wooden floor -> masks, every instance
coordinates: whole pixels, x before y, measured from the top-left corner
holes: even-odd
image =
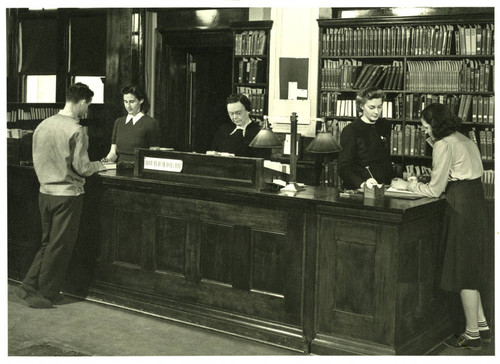
[[[253,356],[285,356],[294,355],[297,359],[297,353],[289,350],[213,331],[111,306],[67,296],[61,304],[51,309],[33,309],[26,306],[24,302],[15,295],[16,284],[11,282],[8,286],[8,356],[174,356],[203,356],[207,355],[228,356],[234,355]],[[494,357],[494,344],[484,344],[482,351],[456,350],[439,345],[428,355],[435,356],[464,356],[468,355],[483,356],[487,359]]]

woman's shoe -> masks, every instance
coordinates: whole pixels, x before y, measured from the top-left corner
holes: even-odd
[[[465,336],[465,334],[461,334],[461,335],[457,337],[453,335],[443,341],[443,344],[448,347],[458,349],[469,349],[474,351],[482,349],[482,342],[481,338],[475,339],[470,339]]]
[[[490,343],[492,340],[491,336],[491,332],[490,329],[486,329],[488,330],[479,331],[481,339],[483,342]]]

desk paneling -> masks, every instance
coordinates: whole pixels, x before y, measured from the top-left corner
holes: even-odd
[[[236,206],[226,203],[190,199],[109,188],[103,195],[103,226],[107,226],[102,240],[103,248],[97,278],[101,285],[113,285],[149,294],[163,295],[168,298],[204,305],[258,318],[274,320],[293,325],[300,325],[301,275],[300,255],[293,252],[303,250],[303,238],[304,214],[299,212],[275,210],[253,206]]]

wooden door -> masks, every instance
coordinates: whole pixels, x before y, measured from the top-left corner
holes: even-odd
[[[165,83],[165,95],[156,95],[156,99],[159,104],[158,110],[162,110],[159,116],[162,132],[162,144],[167,147],[172,147],[176,150],[203,152],[209,150],[216,130],[221,123],[229,121],[227,114],[225,100],[231,92],[232,52],[232,44],[229,32],[217,32],[205,33],[199,32],[185,33],[168,32],[161,33],[163,38],[161,55],[164,59],[160,62],[166,71],[160,73],[160,82]]]

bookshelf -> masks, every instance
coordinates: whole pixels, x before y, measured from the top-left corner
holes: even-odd
[[[475,141],[480,149],[485,171],[485,179],[492,179],[494,163],[494,18],[492,10],[490,14],[484,14],[408,17],[380,17],[348,19],[318,19],[319,33],[318,116],[335,120],[332,124],[339,134],[344,126],[356,118],[355,97],[359,89],[370,86],[379,86],[387,95],[382,116],[392,122],[391,153],[397,173],[409,172],[418,174],[430,167],[432,151],[425,141],[425,135],[420,125],[419,114],[424,107],[433,102],[445,103],[454,114],[460,117],[463,122],[461,131]]]
[[[56,114],[64,107],[64,103],[7,103],[7,139],[8,150],[7,155],[9,164],[30,164],[32,157],[32,152],[31,145],[33,132],[41,121]],[[109,145],[109,141],[104,140],[105,136],[103,131],[104,121],[104,104],[90,104],[87,114],[80,120],[80,124],[86,127],[89,138],[89,156],[91,160],[100,159],[106,152],[106,145]]]
[[[262,119],[262,116],[267,114],[268,107],[269,75],[269,56],[270,34],[273,22],[271,21],[250,21],[244,22],[232,23],[234,47],[233,46],[232,89],[233,93],[242,93],[248,96],[252,104],[252,116],[256,118]]]

